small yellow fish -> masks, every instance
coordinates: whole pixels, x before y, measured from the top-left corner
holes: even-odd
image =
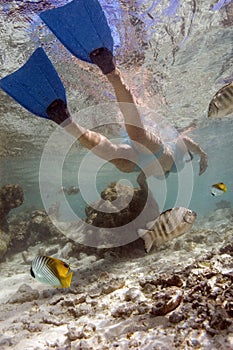
[[[32,262],[30,272],[32,277],[36,279],[37,281],[56,287],[69,288],[71,283],[73,272],[70,271],[70,265],[65,262],[59,259],[53,257],[47,256],[36,256]]]
[[[220,118],[232,113],[233,113],[233,82],[231,82],[231,83],[224,86],[215,94],[209,105],[208,112],[208,117],[215,118]]]
[[[211,194],[214,196],[218,196],[223,194],[223,193],[227,192],[227,187],[224,183],[220,182],[218,183],[217,183],[213,185],[212,184],[211,190]]]
[[[147,230],[143,229],[139,229],[138,232],[139,236],[144,240],[145,249],[147,253],[151,250],[152,246],[154,245],[158,246],[166,242],[187,232],[192,226],[197,216],[196,212],[184,207],[179,207],[167,210],[160,214],[160,216],[153,221],[147,224]]]

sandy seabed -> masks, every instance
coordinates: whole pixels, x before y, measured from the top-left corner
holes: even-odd
[[[41,240],[17,253],[11,252],[1,264],[2,287],[0,293],[0,349],[30,350],[53,349],[91,349],[95,350],[112,349],[233,349],[233,299],[232,282],[233,278],[232,209],[219,209],[196,223],[191,231],[183,236],[168,243],[159,250],[153,249],[150,254],[145,255],[141,239],[121,247],[109,249],[96,249],[83,246],[57,234],[36,237]],[[36,254],[54,255],[68,259],[74,268],[73,280],[70,288],[66,289],[51,288],[36,281],[29,275],[30,263]],[[38,227],[45,225],[37,217]]]

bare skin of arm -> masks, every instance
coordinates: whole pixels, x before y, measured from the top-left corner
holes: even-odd
[[[113,164],[120,170],[124,172],[132,172],[134,169],[137,162],[137,155],[133,148],[126,144],[114,144],[104,136],[101,134],[87,129],[81,126],[72,119],[65,103],[61,100],[57,99],[46,109],[47,113],[51,120],[62,126],[67,132],[79,140],[80,144],[86,148],[91,150],[95,154],[101,158],[104,159]]]
[[[91,60],[102,70],[111,84],[116,94],[116,98],[124,118],[126,130],[135,147],[143,153],[148,153],[148,150],[156,154],[162,147],[162,141],[159,135],[155,135],[145,130],[141,120],[141,118],[131,93],[124,83],[119,71],[115,65],[115,59],[110,51],[105,48],[100,48],[90,53]],[[82,145],[92,151],[101,158],[113,163],[121,170],[127,172],[133,171],[138,158],[135,149],[129,145],[123,144],[115,145],[102,135],[90,130],[88,130],[75,123],[70,116],[66,105],[61,106],[61,101],[54,101],[55,103],[50,105],[47,112],[51,119],[60,124],[65,121],[64,128],[68,132],[77,138]]]
[[[120,170],[124,172],[132,172],[137,164],[137,156],[135,152],[129,145],[123,144],[114,144],[101,134],[95,132],[84,128],[80,126],[72,120],[68,125],[64,127],[65,130],[79,140],[80,144],[86,148],[91,150],[97,156],[110,162],[116,166]]]
[[[123,172],[132,172],[135,168],[138,158],[136,153],[133,148],[125,144],[114,144],[104,136],[100,134],[82,127],[70,118],[70,123],[63,127],[66,131],[78,139],[81,145],[90,150],[98,156],[110,162]],[[140,151],[146,153],[147,147],[151,152],[156,153],[160,150],[162,143],[161,139],[155,135],[147,132],[144,128],[132,95],[130,91],[126,86],[123,81],[118,70],[117,69],[106,75],[109,81],[112,85],[116,94],[116,97],[125,120],[126,125],[126,129],[132,141],[137,141],[136,146],[142,144]]]
[[[126,172],[132,172],[135,168],[138,159],[137,154],[133,148],[125,144],[114,144],[101,134],[86,129],[74,122],[70,116],[66,106],[61,108],[60,104],[56,109],[56,100],[54,105],[48,107],[51,119],[59,124],[68,120],[64,127],[66,131],[78,139],[81,144],[101,158],[113,163],[119,170]],[[142,153],[148,153],[148,150],[154,154],[161,150],[162,145],[162,141],[159,134],[156,135],[145,130],[139,113],[133,97],[130,91],[123,80],[118,69],[114,67],[111,71],[104,73],[114,89],[117,100],[125,121],[125,126],[128,134],[137,149]],[[153,175],[155,176],[162,175],[171,169],[173,162],[172,155],[165,149],[158,162],[154,162],[144,169],[146,177]],[[186,141],[186,147],[192,152],[200,154],[201,158],[200,167],[200,173],[205,171],[207,164],[207,157],[204,151],[201,150],[199,146],[187,137],[183,137]],[[113,57],[110,54],[110,64]],[[98,58],[100,50],[99,50],[96,57]],[[99,57],[102,61],[103,58]]]
[[[145,187],[146,185],[146,179],[151,176],[156,176],[160,177],[164,176],[166,172],[169,172],[172,167],[174,163],[173,154],[169,148],[165,147],[164,151],[161,157],[157,160],[151,163],[144,168],[140,173],[137,178],[137,181],[141,187]]]
[[[174,161],[173,156],[169,149],[165,148],[163,155],[159,159],[159,161],[154,162],[150,164],[141,171],[137,179],[137,181],[141,187],[146,186],[146,178],[150,176],[163,176],[165,173],[170,171],[173,165]],[[191,131],[189,126],[185,132],[180,135],[177,141],[178,145],[181,140],[180,147],[182,148],[185,146],[187,150],[200,156],[200,168],[199,175],[204,173],[208,166],[208,156],[200,146],[189,137],[185,135],[186,132]]]

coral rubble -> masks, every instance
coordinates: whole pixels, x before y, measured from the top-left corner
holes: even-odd
[[[23,203],[24,199],[23,189],[18,185],[16,184],[10,184],[3,186],[0,190],[0,260],[4,257],[8,249],[9,245],[11,241],[11,237],[9,231],[9,225],[7,219],[8,213],[9,215],[10,210],[20,206]]]

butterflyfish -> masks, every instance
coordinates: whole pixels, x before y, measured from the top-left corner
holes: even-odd
[[[47,256],[36,256],[33,260],[31,266],[30,272],[32,277],[39,281],[39,282],[47,284],[51,286],[65,288],[69,288],[71,283],[73,272],[71,272],[69,264],[59,259],[53,257]]]
[[[147,230],[143,229],[139,229],[138,232],[139,236],[143,239],[146,253],[148,253],[151,249],[154,244],[157,248],[158,247],[166,242],[171,240],[176,237],[180,236],[190,230],[197,216],[196,212],[184,207],[178,207],[169,209],[160,214],[155,220],[147,224]]]
[[[209,105],[208,112],[208,117],[215,118],[221,118],[229,114],[233,113],[233,82],[230,83],[224,86],[219,90],[217,92],[212,99]]]
[[[224,194],[226,191],[227,193],[227,186],[222,182],[218,182],[220,183],[217,183],[213,185],[212,184],[211,190],[211,194],[214,196],[218,196]]]

